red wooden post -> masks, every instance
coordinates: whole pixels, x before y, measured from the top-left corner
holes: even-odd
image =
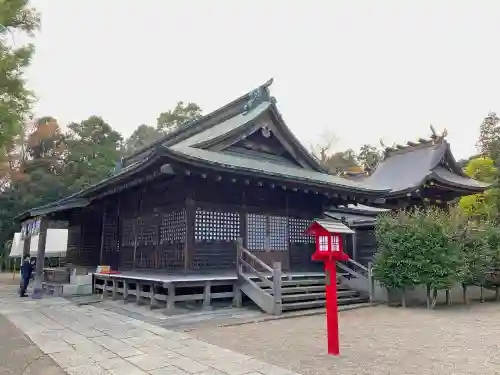
[[[339,338],[338,315],[337,290],[336,273],[336,262],[334,259],[330,259],[325,262],[326,288],[326,304],[327,328],[328,354],[337,356],[340,354],[339,347]]]
[[[341,235],[354,233],[351,229],[340,223],[335,223],[325,220],[315,220],[309,227],[306,232],[308,234],[314,234],[316,238],[316,251],[312,256],[312,260],[324,262],[324,266],[326,282],[326,303],[328,354],[337,356],[340,354],[339,347],[339,335],[337,289],[336,261],[344,261],[349,259],[348,255],[343,252]]]

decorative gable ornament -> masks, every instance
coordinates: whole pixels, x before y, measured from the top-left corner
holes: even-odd
[[[262,135],[266,138],[270,138],[271,134],[271,130],[267,124],[266,124],[261,127],[261,129]]]

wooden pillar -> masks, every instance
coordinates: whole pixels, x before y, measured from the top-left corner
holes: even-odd
[[[240,216],[240,237],[242,240],[242,244],[246,249],[248,245],[247,242],[247,213],[246,196],[246,192],[244,187],[242,190]]]
[[[356,235],[357,237],[357,232],[355,228],[353,228],[355,233],[352,234],[352,258],[354,261],[358,261],[357,250],[357,240]]]
[[[136,256],[137,246],[138,232],[139,218],[136,218],[132,220],[134,220],[133,227],[134,238],[133,253],[133,268],[135,271],[136,265]]]
[[[21,266],[22,264],[25,256],[30,256],[30,252],[31,236],[24,238],[23,250],[23,254],[21,260]]]
[[[38,299],[42,298],[43,290],[42,281],[43,283],[43,274],[45,255],[45,250],[47,233],[48,225],[48,217],[42,217],[40,224],[37,254],[35,277],[34,288],[32,298],[34,299]]]
[[[185,201],[186,217],[186,235],[184,251],[184,267],[185,271],[189,270],[192,266],[194,256],[195,248],[195,215],[196,205],[194,197],[194,192],[193,188],[189,188],[187,193],[187,197]]]
[[[104,203],[103,208],[102,217],[101,230],[100,243],[100,247],[99,264],[102,265],[103,263],[103,252],[104,248],[105,230],[106,217],[107,207],[107,203]]]
[[[285,201],[285,207],[286,223],[287,227],[286,234],[288,236],[287,241],[288,264],[288,271],[292,271],[292,260],[290,236],[290,225],[289,221],[290,217],[289,208],[289,196],[290,195],[286,194]]]

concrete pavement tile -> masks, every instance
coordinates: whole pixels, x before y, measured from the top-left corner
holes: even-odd
[[[276,366],[254,359],[249,360],[244,362],[244,367],[253,372],[261,373],[267,375],[298,375],[292,371]]]
[[[96,361],[98,365],[99,365],[105,369],[108,370],[116,368],[122,366],[122,367],[127,365],[128,363],[125,359],[118,357],[113,357],[115,358],[110,358],[99,360],[101,361]]]
[[[75,344],[74,347],[77,352],[84,354],[94,361],[98,361],[116,357],[116,354],[106,349],[100,345],[91,341],[89,343],[85,343]]]
[[[244,363],[238,363],[226,361],[219,359],[210,359],[212,360],[203,361],[203,365],[204,364],[208,365],[213,368],[229,375],[243,375],[256,370],[246,367]]]
[[[50,354],[58,352],[68,351],[72,349],[70,345],[65,342],[61,340],[57,340],[57,341],[52,339],[46,340],[48,339],[39,339],[36,341],[34,341],[37,346],[46,354]]]
[[[101,367],[95,364],[89,364],[85,365],[81,365],[76,367],[72,367],[65,369],[68,375],[109,375],[109,373]]]
[[[167,338],[162,339],[164,340],[159,341],[159,345],[167,349],[174,350],[181,350],[189,348],[184,344],[184,340],[174,340]]]
[[[189,373],[185,371],[174,366],[166,366],[166,367],[150,371],[149,372],[150,375],[190,375]]]
[[[65,369],[71,367],[76,367],[84,365],[91,365],[95,363],[87,356],[85,354],[76,352],[73,348],[71,350],[49,354],[49,355],[61,368]]]
[[[68,330],[64,330],[60,336],[60,338],[68,343],[73,345],[78,344],[85,343],[91,340],[88,339],[88,338],[72,331]]]
[[[208,370],[209,366],[205,365],[190,358],[182,356],[178,357],[168,359],[168,364],[175,366],[187,372],[192,374]]]
[[[219,370],[213,368],[209,368],[211,369],[195,374],[198,375],[227,375],[227,373],[225,373]],[[261,375],[263,374],[258,374]]]
[[[144,354],[144,353],[137,349],[117,339],[107,336],[103,336],[98,338],[93,338],[93,341],[101,345],[119,356],[124,358],[137,355]]]
[[[166,358],[164,358],[158,355],[150,354],[144,354],[138,356],[128,357],[126,360],[145,371],[153,370],[159,368],[169,365]]]
[[[126,362],[126,363],[108,370],[110,374],[115,375],[148,375],[148,373],[142,370],[128,362]]]
[[[114,338],[120,339],[133,338],[141,338],[146,339],[151,338],[158,335],[156,335],[148,331],[147,330],[145,334],[143,330],[136,328],[122,329],[114,329],[106,333],[110,336]]]
[[[136,347],[142,346],[157,345],[164,342],[165,340],[163,337],[150,333],[154,336],[148,337],[138,337],[124,338],[120,340],[130,345]]]
[[[180,357],[181,355],[175,352],[168,349],[166,349],[158,345],[148,345],[150,346],[138,347],[137,348],[137,349],[144,353],[153,354],[158,355],[164,358],[173,358]]]

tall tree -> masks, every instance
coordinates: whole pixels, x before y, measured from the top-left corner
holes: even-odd
[[[477,147],[482,155],[488,157],[494,161],[496,165],[499,165],[500,159],[500,120],[494,112],[490,112],[483,120],[480,126],[480,132],[479,139],[477,143]]]
[[[376,166],[382,158],[383,153],[376,147],[368,144],[361,145],[361,147],[359,152],[357,156],[358,163],[363,167],[371,170],[376,167]]]
[[[494,184],[493,187],[482,193],[475,194],[462,197],[459,202],[459,206],[466,215],[472,217],[489,219],[490,220],[495,220],[499,212],[499,205],[500,191]],[[465,169],[466,174],[471,177],[478,180],[490,183],[495,183],[498,177],[498,169],[496,168],[492,159],[485,157],[470,159]]]
[[[96,116],[92,116],[87,119],[79,123],[72,123],[68,125],[69,132],[66,142],[68,151],[67,156],[65,177],[69,186],[71,191],[75,191],[97,182],[102,179],[110,175],[121,156],[122,136],[100,117]]]
[[[36,11],[28,6],[28,0],[10,0],[8,1],[0,1],[0,124],[0,157],[4,158],[7,150],[21,133],[23,124],[29,115],[33,99],[33,93],[27,89],[24,77],[24,72],[29,65],[34,51],[33,45],[30,44],[19,46],[12,42],[14,37],[20,34],[25,34],[32,36],[39,27],[39,17]]]
[[[41,117],[34,124],[32,132],[28,135],[25,150],[26,154],[25,163],[33,169],[35,167],[40,167],[53,174],[59,174],[64,162],[65,151],[64,136],[56,119],[52,117]]]
[[[195,103],[190,102],[186,103],[179,101],[173,109],[166,112],[162,112],[159,116],[157,120],[157,130],[165,133],[169,133],[173,131],[183,124],[190,121],[198,119],[202,117],[202,111],[200,107]]]
[[[130,155],[139,150],[161,138],[162,133],[155,128],[144,124],[142,124],[126,139],[125,144],[125,154]]]
[[[328,157],[325,163],[326,166],[329,171],[336,174],[347,171],[352,170],[357,170],[359,166],[357,161],[357,157],[355,151],[351,149],[347,149],[349,150],[334,153],[329,157]]]

